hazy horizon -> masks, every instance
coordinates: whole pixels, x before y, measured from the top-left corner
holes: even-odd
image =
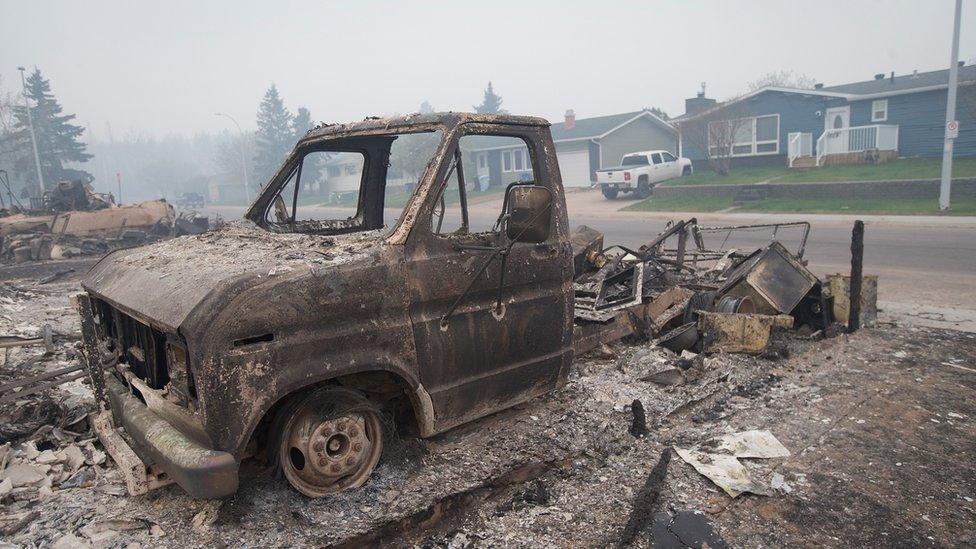
[[[6,2],[0,42],[0,74],[8,92],[21,90],[16,66],[40,67],[65,109],[89,129],[84,139],[104,139],[109,123],[116,138],[127,135],[157,137],[234,129],[228,120],[214,117],[215,110],[228,113],[250,130],[262,95],[273,81],[291,112],[306,105],[316,121],[350,121],[373,115],[415,112],[425,99],[439,110],[472,110],[490,79],[509,112],[559,120],[570,107],[582,118],[658,106],[673,116],[683,113],[683,101],[707,82],[707,96],[722,99],[744,92],[748,83],[771,71],[790,70],[828,85],[865,80],[880,72],[902,74],[947,68],[953,2],[870,1],[799,4],[773,1],[706,3],[669,2],[541,3],[494,2],[489,4],[449,2],[398,3],[366,2],[355,5],[318,2],[278,2],[274,7],[254,2],[181,2],[130,4],[116,1],[68,2]],[[976,52],[970,4],[964,6],[959,59],[972,60]]]

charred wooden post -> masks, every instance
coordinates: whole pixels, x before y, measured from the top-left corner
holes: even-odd
[[[853,227],[851,248],[852,256],[851,264],[850,295],[850,299],[848,325],[848,332],[851,333],[860,328],[860,310],[862,279],[863,261],[863,249],[864,223],[860,220],[856,220]]]

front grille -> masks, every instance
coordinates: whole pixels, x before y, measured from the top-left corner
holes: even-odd
[[[121,361],[126,363],[134,375],[140,378],[152,389],[162,389],[170,380],[167,364],[166,346],[167,342],[166,335],[101,300],[93,298],[93,311],[97,317],[101,335],[109,340],[112,349],[119,349]]]

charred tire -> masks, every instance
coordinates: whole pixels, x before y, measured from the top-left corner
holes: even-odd
[[[617,198],[619,191],[618,189],[606,186],[601,187],[601,191],[604,197],[609,200],[612,200]]]
[[[651,196],[651,187],[648,182],[647,178],[639,178],[637,188],[635,194],[638,199],[645,199]]]
[[[316,389],[286,405],[279,413],[275,424],[277,443],[277,464],[284,476],[295,489],[307,496],[315,498],[362,486],[377,464],[383,451],[384,433],[380,410],[366,399],[362,393],[346,388],[329,386]]]
[[[685,166],[682,171],[682,176],[688,176],[692,175],[692,167],[690,166]]]

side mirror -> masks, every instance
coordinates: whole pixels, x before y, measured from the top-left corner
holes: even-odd
[[[514,185],[509,188],[507,197],[508,209],[508,217],[506,225],[506,233],[509,239],[515,242],[538,243],[546,241],[550,236],[552,213],[552,194],[548,188],[534,185]]]

